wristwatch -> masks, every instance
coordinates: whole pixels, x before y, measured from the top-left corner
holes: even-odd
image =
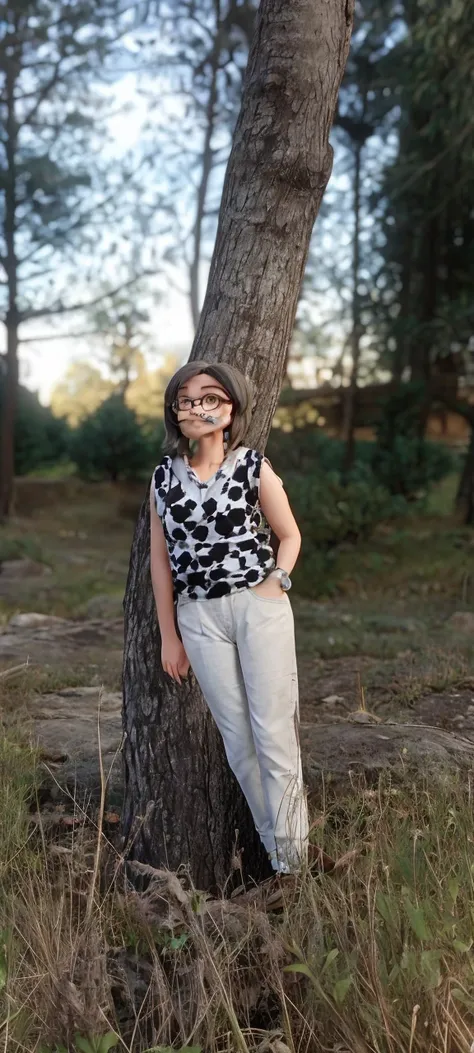
[[[270,576],[274,575],[278,577],[280,581],[280,585],[283,591],[287,592],[291,589],[292,585],[291,579],[287,571],[281,568],[277,567],[272,571]]]

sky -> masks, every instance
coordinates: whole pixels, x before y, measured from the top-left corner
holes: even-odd
[[[84,339],[43,339],[50,331],[52,336],[58,332],[44,320],[23,327],[22,334],[26,341],[20,347],[20,382],[37,393],[42,404],[48,404],[53,388],[62,377],[73,360],[90,357],[90,344]],[[170,352],[184,359],[188,357],[193,337],[188,299],[177,290],[168,286],[158,306],[151,309],[150,340],[154,354],[146,356],[151,367],[154,359],[157,366],[162,355]],[[129,106],[128,112],[117,112],[107,122],[112,139],[117,145],[117,155],[122,154],[122,144],[126,143],[129,150],[138,141],[146,114],[146,103],[137,92],[134,75],[128,74],[113,85],[114,102],[118,111]],[[35,343],[32,338],[40,334],[42,338]],[[82,328],[71,324],[70,329]],[[179,284],[184,286],[184,278]]]
[[[90,345],[83,339],[66,340],[53,339],[49,342],[44,340],[38,343],[24,344],[20,349],[20,382],[37,393],[42,403],[46,405],[50,399],[52,389],[65,373],[69,364],[76,359],[84,359],[90,355]],[[166,302],[157,307],[150,328],[156,353],[156,365],[163,354],[169,352],[185,359],[188,355],[192,340],[192,328],[189,317],[189,307],[186,298],[170,290]],[[147,359],[151,366],[153,358],[148,354]],[[44,326],[42,332],[46,332],[48,327]]]
[[[57,337],[59,324],[72,331],[90,328],[90,324],[81,324],[79,317],[69,315],[67,320],[54,326],[45,319],[23,327],[21,334],[26,341],[20,345],[20,382],[37,393],[43,405],[48,403],[53,389],[74,360],[93,357],[94,364],[99,364],[97,353],[98,341],[94,339],[94,347],[84,338]],[[174,286],[186,287],[187,275],[175,267],[175,283],[171,285],[163,272],[157,283],[161,285],[161,296],[158,304],[150,308],[151,320],[148,330],[150,350],[144,350],[150,368],[160,365],[163,356],[171,353],[181,361],[186,361],[192,344],[193,334],[188,297]],[[135,74],[126,74],[112,85],[115,115],[109,118],[108,125],[111,138],[110,154],[120,157],[125,147],[131,152],[143,137],[143,125],[149,114],[148,103],[137,89]],[[333,314],[336,306],[330,290],[317,302],[315,324],[320,324],[326,313]],[[330,185],[347,196],[350,186],[346,173],[338,172],[337,160],[340,155],[336,146],[336,161]],[[322,250],[326,249],[325,241],[329,238],[331,255],[335,252],[334,232],[321,217],[317,224]],[[339,322],[332,326],[332,339],[328,341],[329,357],[334,357],[335,351],[329,350],[329,344],[337,345],[337,352],[344,341],[344,334]],[[344,238],[350,242],[350,229],[345,228],[336,239],[343,254],[350,260],[350,252],[345,245]],[[169,103],[173,117],[177,116],[177,102],[171,97],[169,101],[160,102],[160,114]],[[190,227],[192,223],[192,214],[188,200],[183,203],[185,223]],[[86,293],[83,299],[92,298],[95,293]],[[304,383],[312,382],[305,374]],[[205,289],[205,274],[201,289]],[[39,334],[43,339],[34,341]]]

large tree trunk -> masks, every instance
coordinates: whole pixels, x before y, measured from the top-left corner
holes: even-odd
[[[216,37],[210,60],[211,72],[211,79],[206,108],[206,121],[201,163],[201,171],[196,203],[196,215],[192,238],[192,257],[189,270],[190,286],[190,302],[194,333],[197,329],[200,315],[200,270],[202,259],[202,237],[208,189],[213,167],[213,154],[212,141],[214,133],[218,88],[218,74],[221,51],[221,31],[219,5],[218,5],[215,31]]]
[[[466,417],[469,421],[471,429],[470,439],[456,497],[456,507],[461,517],[463,523],[470,526],[474,526],[474,409],[470,417]]]
[[[14,477],[14,439],[18,384],[18,326],[15,309],[8,311],[6,323],[7,333],[6,374],[3,379],[0,400],[1,419],[0,428],[0,520],[7,518],[10,512],[13,495]]]
[[[6,251],[4,265],[7,277],[8,295],[8,308],[6,318],[7,337],[6,374],[2,384],[0,434],[0,521],[9,515],[13,495],[14,477],[14,437],[18,384],[18,337],[19,317],[17,305],[18,270],[15,241],[17,204],[16,197],[16,154],[18,131],[15,110],[15,89],[17,69],[14,59],[6,61],[5,80],[5,96],[6,100],[5,145],[6,164],[4,206],[4,236]]]
[[[328,138],[349,45],[352,14],[351,0],[262,0],[245,80],[243,98],[225,181],[219,222],[207,292],[191,357],[232,362],[254,381],[257,395],[254,421],[246,442],[263,450],[277,402],[313,225],[331,169],[332,153]],[[179,688],[169,683],[160,667],[160,645],[149,573],[149,525],[146,499],[135,532],[125,600],[124,723],[125,800],[123,830],[134,858],[175,868],[186,862],[199,887],[223,886],[230,874],[234,843],[243,849],[243,871],[259,879],[268,867],[243,798],[226,764],[220,738],[194,681]]]
[[[361,162],[363,143],[356,140],[354,148],[354,222],[352,268],[352,280],[353,284],[352,297],[351,367],[351,371],[349,385],[345,394],[344,405],[343,436],[345,446],[343,467],[345,473],[349,473],[353,466],[355,451],[355,430],[357,394],[360,362],[361,340],[361,313],[359,289],[360,251],[361,168]]]
[[[439,238],[439,217],[435,215],[426,221],[420,244],[419,268],[421,275],[420,304],[419,322],[421,329],[417,340],[413,340],[410,345],[411,371],[411,380],[419,386],[421,394],[418,424],[418,436],[421,440],[425,435],[431,404],[431,384],[433,368],[432,356],[433,336],[432,326],[436,312],[438,292]]]

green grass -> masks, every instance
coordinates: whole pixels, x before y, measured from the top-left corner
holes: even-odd
[[[335,553],[331,571],[331,580],[336,583],[338,594],[363,598],[382,594],[386,597],[405,599],[445,598],[464,604],[474,604],[474,576],[468,569],[474,561],[474,536],[471,529],[456,526],[452,521],[421,516],[412,522],[379,529],[369,541],[359,543],[356,547],[347,546]],[[324,583],[321,591],[324,597]]]
[[[5,717],[17,724],[28,719],[29,706],[36,696],[93,683],[94,671],[97,677],[98,666],[92,664],[85,655],[83,660],[75,663],[65,662],[52,666],[25,665],[13,676],[3,679],[0,672],[0,710]],[[118,691],[120,687],[119,677],[103,676],[101,670],[100,683]]]
[[[455,506],[455,502],[459,481],[459,473],[454,472],[448,475],[435,486],[430,492],[426,500],[426,508],[428,515],[452,516]]]
[[[9,593],[0,591],[0,618],[6,619],[19,611],[35,611],[63,617],[83,616],[87,601],[100,594],[123,595],[133,532],[135,510],[140,500],[141,488],[123,489],[104,484],[86,486],[74,480],[66,498],[37,507],[33,516],[18,516],[0,530],[0,560],[28,557],[48,565],[53,573],[40,577],[25,578]]]
[[[37,562],[47,563],[40,541],[34,535],[28,536],[16,536],[12,533],[7,533],[6,527],[0,528],[0,563],[6,561],[23,559],[28,558]]]

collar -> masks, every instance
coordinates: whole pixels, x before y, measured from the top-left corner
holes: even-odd
[[[201,481],[194,469],[190,464],[187,454],[184,454],[182,459],[184,463],[188,477],[202,489],[206,488],[226,474],[230,471],[232,472],[240,455],[245,451],[245,447],[239,447],[227,454],[220,466],[212,476],[205,482]]]

